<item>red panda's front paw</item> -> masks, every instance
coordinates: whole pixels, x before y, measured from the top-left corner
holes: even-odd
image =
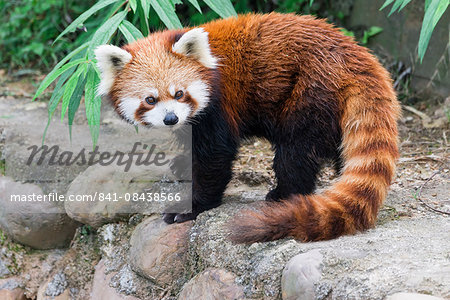
[[[169,224],[178,223],[182,223],[187,221],[196,219],[196,218],[198,214],[192,213],[183,214],[167,213],[163,213],[163,217],[162,217],[165,222]]]

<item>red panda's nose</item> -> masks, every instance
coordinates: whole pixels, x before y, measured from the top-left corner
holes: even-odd
[[[178,121],[179,120],[177,116],[172,112],[168,112],[170,113],[167,113],[163,121],[165,125],[175,125]]]

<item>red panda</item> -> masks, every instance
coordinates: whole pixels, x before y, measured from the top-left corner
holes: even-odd
[[[193,211],[189,214],[165,214],[163,218],[167,223],[180,222],[195,218],[200,212],[219,206],[223,193],[232,175],[231,167],[241,140],[250,137],[263,137],[271,142],[275,153],[273,166],[277,179],[277,187],[268,193],[266,202],[261,209],[242,211],[231,222],[231,240],[243,243],[267,241],[290,237],[303,241],[330,239],[364,230],[374,226],[378,212],[393,178],[398,151],[397,121],[400,115],[400,108],[388,73],[367,49],[358,45],[332,25],[311,16],[272,13],[268,14],[249,14],[208,23],[200,27],[159,32],[120,48],[104,44],[95,50],[101,75],[99,93],[109,97],[118,113],[130,123],[156,127],[180,124],[192,124],[193,143]],[[324,160],[333,160],[341,174],[338,180],[322,193],[314,193],[317,175]]]

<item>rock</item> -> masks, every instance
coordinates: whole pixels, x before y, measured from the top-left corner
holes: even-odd
[[[2,278],[8,275],[10,275],[10,271],[4,261],[0,258],[0,278]]]
[[[65,274],[60,272],[55,274],[51,279],[44,284],[40,286],[37,297],[37,300],[49,300],[47,299],[69,300],[69,289],[67,289],[68,285]]]
[[[26,300],[25,291],[23,288],[23,285],[20,279],[16,277],[9,277],[11,278],[0,279],[0,299],[5,300]]]
[[[317,299],[315,288],[316,284],[320,281],[322,270],[321,271],[323,257],[317,249],[315,249],[308,252],[296,255],[288,262],[282,274],[281,284],[282,298],[286,300]]]
[[[24,184],[3,176],[0,179],[0,226],[8,236],[18,242],[36,249],[49,249],[54,248],[67,247],[71,240],[79,224],[71,219],[64,213],[61,212],[58,202],[42,201],[10,201],[12,195],[31,195],[42,196],[43,193],[40,187],[32,184]]]
[[[49,296],[45,294],[45,287],[43,290],[39,289],[36,300],[71,300],[73,299],[70,294],[70,290],[68,289],[65,290],[60,294],[56,296]]]
[[[12,290],[14,289],[23,287],[23,282],[17,277],[10,277],[6,278],[0,279],[0,290],[6,289],[7,290]]]
[[[63,293],[66,288],[67,288],[68,284],[64,273],[61,272],[56,274],[50,282],[49,282],[45,291],[45,294],[52,297],[57,296]]]
[[[450,224],[445,216],[432,214],[397,218],[383,221],[373,229],[350,236],[344,236],[334,240],[309,243],[302,243],[289,239],[265,243],[255,243],[251,245],[233,245],[227,238],[227,222],[240,209],[259,205],[251,204],[228,203],[199,215],[190,233],[189,244],[189,263],[194,274],[199,273],[208,268],[219,268],[228,270],[236,275],[236,282],[242,285],[246,298],[278,299],[282,297],[281,290],[281,282],[286,300],[294,289],[301,287],[300,293],[304,293],[306,299],[381,299],[398,292],[407,291],[425,293],[445,298],[450,296],[450,262],[448,258],[448,249],[450,245]],[[309,277],[295,280],[295,273],[307,270]],[[399,206],[395,197],[390,196],[386,205]],[[407,199],[407,196],[397,193],[396,197]],[[295,267],[298,261],[302,262],[298,271]],[[298,253],[303,253],[293,260]]]
[[[26,300],[25,291],[22,289],[18,288],[16,289],[10,290],[6,289],[0,290],[0,299],[5,300]]]
[[[33,111],[17,118],[15,117],[10,119],[11,124],[6,124],[3,134],[5,140],[5,144],[1,154],[5,160],[6,170],[6,176],[10,177],[17,181],[32,183],[37,185],[42,188],[45,193],[56,192],[61,194],[65,193],[69,184],[80,172],[88,167],[84,165],[73,164],[69,166],[56,164],[54,165],[49,165],[50,154],[46,156],[42,163],[38,163],[41,154],[38,154],[30,161],[33,146],[41,147],[42,141],[42,134],[45,127],[42,117],[37,115],[38,111]],[[67,139],[67,132],[62,124],[58,124],[59,129],[58,138],[46,139],[46,143],[50,149],[53,145],[69,147],[70,143]],[[26,120],[25,123],[21,123],[20,119]],[[61,201],[61,208],[65,207]],[[29,122],[35,122],[30,125]]]
[[[189,282],[185,284],[177,300],[203,299],[208,300],[220,299],[227,300],[233,300],[244,299],[243,287],[235,283],[236,276],[233,274],[223,269],[208,269],[192,278]]]
[[[414,119],[412,116],[408,116],[404,118],[404,122],[407,123],[412,123]]]
[[[103,226],[98,230],[101,247],[102,258],[100,266],[103,270],[102,272],[107,275],[107,283],[109,287],[113,288],[116,294],[131,296],[142,299],[160,299],[158,295],[162,293],[163,289],[147,279],[139,275],[132,271],[128,263],[129,249],[129,242],[133,227],[129,227],[124,223],[108,224]]]
[[[190,250],[189,257],[193,257],[190,262],[193,272],[200,272],[207,268],[213,268],[226,269],[236,274],[238,283],[243,285],[246,297],[251,298],[278,299],[281,295],[281,273],[287,261],[301,251],[298,243],[294,241],[280,241],[265,243],[256,243],[249,246],[243,245],[234,245],[228,238],[228,232],[226,228],[227,221],[238,211],[243,208],[249,208],[251,204],[233,203],[226,203],[221,206],[212,210],[203,213],[199,215],[190,233]]]
[[[444,300],[443,298],[437,297],[436,297],[429,295],[414,293],[397,293],[387,297],[386,300]]]
[[[118,221],[137,213],[149,214],[162,212],[169,202],[155,202],[129,201],[133,194],[143,195],[152,188],[159,188],[163,185],[168,188],[180,186],[180,189],[187,184],[181,183],[163,182],[173,180],[176,178],[166,175],[170,173],[169,166],[133,166],[126,172],[114,165],[106,166],[93,165],[80,174],[71,184],[66,195],[73,197],[92,195],[92,197],[97,197],[97,201],[69,201],[65,202],[65,210],[70,217],[82,223],[95,227],[99,227],[107,223]],[[105,200],[99,200],[102,194]],[[109,195],[109,199],[103,195]]]
[[[111,278],[116,274],[115,272],[106,274],[104,260],[100,260],[100,261],[95,268],[95,273],[93,283],[92,291],[90,299],[95,300],[136,300],[140,299],[133,296],[129,296],[118,293],[115,288],[111,287],[110,284]]]
[[[152,280],[158,284],[164,286],[172,285],[179,278],[184,274],[187,260],[188,234],[193,222],[191,221],[179,224],[175,224],[167,225],[164,221],[159,218],[148,218],[138,225],[131,236],[129,262],[132,270],[143,276]]]

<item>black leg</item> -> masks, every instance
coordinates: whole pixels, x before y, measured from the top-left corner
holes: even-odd
[[[167,223],[182,222],[194,219],[202,212],[216,207],[220,205],[224,191],[232,176],[232,164],[237,154],[238,143],[229,131],[225,130],[219,130],[215,132],[210,132],[210,130],[193,127],[193,133],[192,156],[192,212],[185,214],[164,214],[163,218]]]
[[[205,159],[205,156],[200,160],[194,159],[192,168],[193,168],[192,178],[193,182],[192,209],[192,213],[180,214],[168,213],[162,215],[165,222],[170,224],[175,222],[179,223],[194,219],[202,212],[216,207],[221,204],[222,197],[227,185],[231,179],[232,175],[232,163],[235,157],[235,150],[228,153],[223,153],[210,159]]]
[[[275,145],[275,155],[273,163],[273,166],[277,180],[277,187],[269,192],[266,197],[266,200],[271,201],[277,201],[288,198],[291,194],[309,194],[313,192],[315,188],[315,184],[320,167],[318,160],[313,153],[314,148],[304,141],[298,140],[298,142],[280,143]]]

